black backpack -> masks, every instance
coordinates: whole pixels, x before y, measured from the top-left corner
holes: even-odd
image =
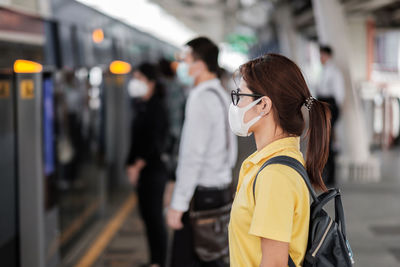
[[[330,189],[318,196],[311,185],[306,170],[302,164],[293,158],[285,156],[277,156],[264,163],[258,172],[253,183],[253,194],[255,198],[255,187],[258,174],[267,166],[273,164],[280,164],[288,166],[294,169],[301,175],[304,180],[313,199],[310,209],[310,221],[308,243],[303,265],[303,267],[350,267],[354,264],[352,251],[346,237],[344,213],[339,189]],[[335,201],[335,220],[332,219],[323,208],[329,202],[334,199]],[[289,254],[289,267],[295,267],[295,265]]]

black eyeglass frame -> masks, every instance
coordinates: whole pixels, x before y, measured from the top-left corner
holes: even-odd
[[[231,98],[233,105],[237,106],[240,100],[240,96],[248,96],[252,97],[259,98],[263,97],[263,95],[257,94],[250,94],[240,93],[239,90],[240,92],[239,88],[235,90],[232,90],[231,93]],[[235,99],[236,96],[236,101]]]

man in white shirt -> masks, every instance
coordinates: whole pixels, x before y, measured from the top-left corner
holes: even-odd
[[[218,47],[206,37],[199,37],[187,43],[182,54],[182,60],[177,69],[178,78],[188,86],[193,88],[190,93],[187,101],[176,176],[176,183],[170,206],[167,215],[167,222],[170,227],[175,230],[172,252],[171,267],[204,266],[221,266],[220,260],[209,262],[203,262],[196,255],[193,248],[193,236],[188,214],[189,207],[191,202],[194,210],[206,210],[218,208],[232,201],[232,192],[230,187],[232,179],[232,169],[237,159],[237,140],[229,129],[227,118],[229,102],[229,96],[224,90],[217,76],[219,70],[218,63]]]
[[[327,102],[330,106],[332,116],[331,121],[331,132],[330,151],[327,163],[325,167],[323,175],[325,182],[328,186],[335,186],[335,153],[333,145],[332,145],[334,137],[334,129],[336,122],[340,115],[341,107],[343,103],[345,95],[345,90],[344,81],[342,73],[333,61],[333,52],[332,47],[320,45],[320,59],[323,66],[323,69],[319,85],[316,89],[317,98],[321,101]]]

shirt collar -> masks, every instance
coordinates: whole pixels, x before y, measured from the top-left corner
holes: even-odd
[[[325,67],[330,67],[335,65],[334,61],[332,60],[334,59],[331,59],[327,60],[327,61],[324,66]]]
[[[261,161],[270,157],[278,152],[279,152],[286,149],[291,148],[298,150],[300,150],[300,137],[289,137],[285,138],[279,139],[269,144],[259,151],[257,151],[250,156],[249,155],[248,161],[254,164],[258,164]]]
[[[214,78],[214,79],[209,80],[199,83],[195,88],[195,89],[208,88],[211,86],[215,85],[220,86],[220,80],[218,78]]]

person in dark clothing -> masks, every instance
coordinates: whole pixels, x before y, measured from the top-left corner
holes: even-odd
[[[134,78],[129,82],[128,89],[130,96],[134,98],[134,106],[135,114],[132,125],[131,136],[131,145],[127,161],[127,173],[130,183],[137,187],[138,200],[140,213],[145,224],[151,259],[150,267],[160,267],[165,266],[167,241],[167,233],[165,223],[163,216],[163,197],[165,186],[167,179],[167,170],[161,158],[165,147],[166,139],[168,132],[168,123],[167,112],[164,101],[164,94],[162,85],[158,81],[158,74],[155,66],[147,63],[142,63],[134,73]]]
[[[184,117],[185,104],[186,100],[185,94],[183,89],[176,77],[175,73],[171,66],[172,62],[166,59],[161,58],[158,63],[162,77],[162,81],[165,86],[166,90],[166,101],[168,113],[169,121],[169,135],[167,144],[168,156],[169,156],[168,167],[170,178],[170,180],[175,181],[176,179],[175,175],[177,163],[179,147],[180,140]]]

